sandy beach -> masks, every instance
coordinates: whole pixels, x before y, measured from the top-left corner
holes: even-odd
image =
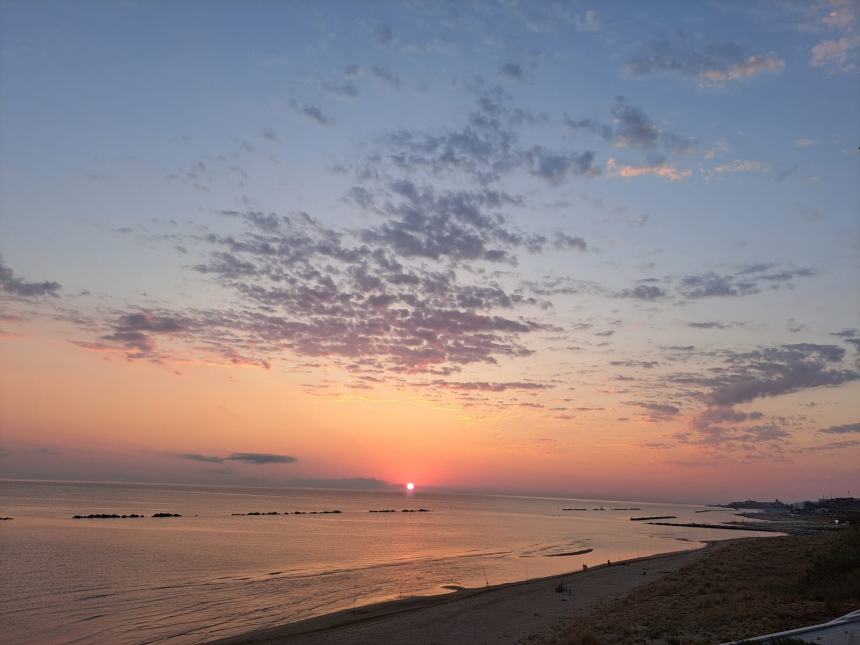
[[[643,584],[651,582],[698,560],[706,553],[722,547],[734,540],[726,540],[695,550],[662,554],[589,568],[588,572],[576,571],[562,575],[477,589],[462,589],[450,594],[410,598],[374,604],[214,641],[218,645],[293,643],[297,644],[404,645],[441,645],[459,643],[483,644],[498,643],[543,643],[557,628],[586,613],[600,603],[622,595]],[[569,591],[559,593],[555,589],[563,581]]]

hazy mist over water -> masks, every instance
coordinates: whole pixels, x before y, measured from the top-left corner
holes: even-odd
[[[733,516],[723,509],[697,514],[705,506],[535,498],[352,491],[193,487],[189,486],[5,481],[0,484],[0,515],[16,518],[0,525],[3,556],[0,594],[5,638],[15,643],[142,642],[194,643],[400,596],[443,593],[448,585],[477,587],[577,570],[588,564],[697,547],[702,540],[761,535],[749,532],[655,526],[629,520],[630,516],[677,515],[677,521],[723,522]],[[319,515],[235,516],[231,513],[336,510],[343,513]],[[142,519],[72,519],[72,515],[93,513],[142,514]],[[429,513],[372,513],[368,510],[427,508]],[[557,557],[546,556],[591,548],[591,554]],[[180,513],[181,518],[151,518],[157,512]],[[562,508],[588,508],[583,511],[566,511]]]

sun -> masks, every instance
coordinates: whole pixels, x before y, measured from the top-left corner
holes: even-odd
[[[406,485],[406,489],[410,491],[414,490],[415,486],[416,485],[412,482],[408,482]]]

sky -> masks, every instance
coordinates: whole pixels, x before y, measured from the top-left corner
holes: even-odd
[[[418,489],[629,499],[716,501],[751,497],[795,500],[860,493],[860,183],[860,4],[852,0],[714,2],[334,2],[60,2],[11,0],[0,9],[0,477],[24,478],[384,488],[414,481]]]

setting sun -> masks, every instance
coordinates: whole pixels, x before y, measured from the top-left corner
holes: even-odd
[[[407,490],[411,491],[414,490],[415,486],[413,482],[408,482],[406,485]]]

